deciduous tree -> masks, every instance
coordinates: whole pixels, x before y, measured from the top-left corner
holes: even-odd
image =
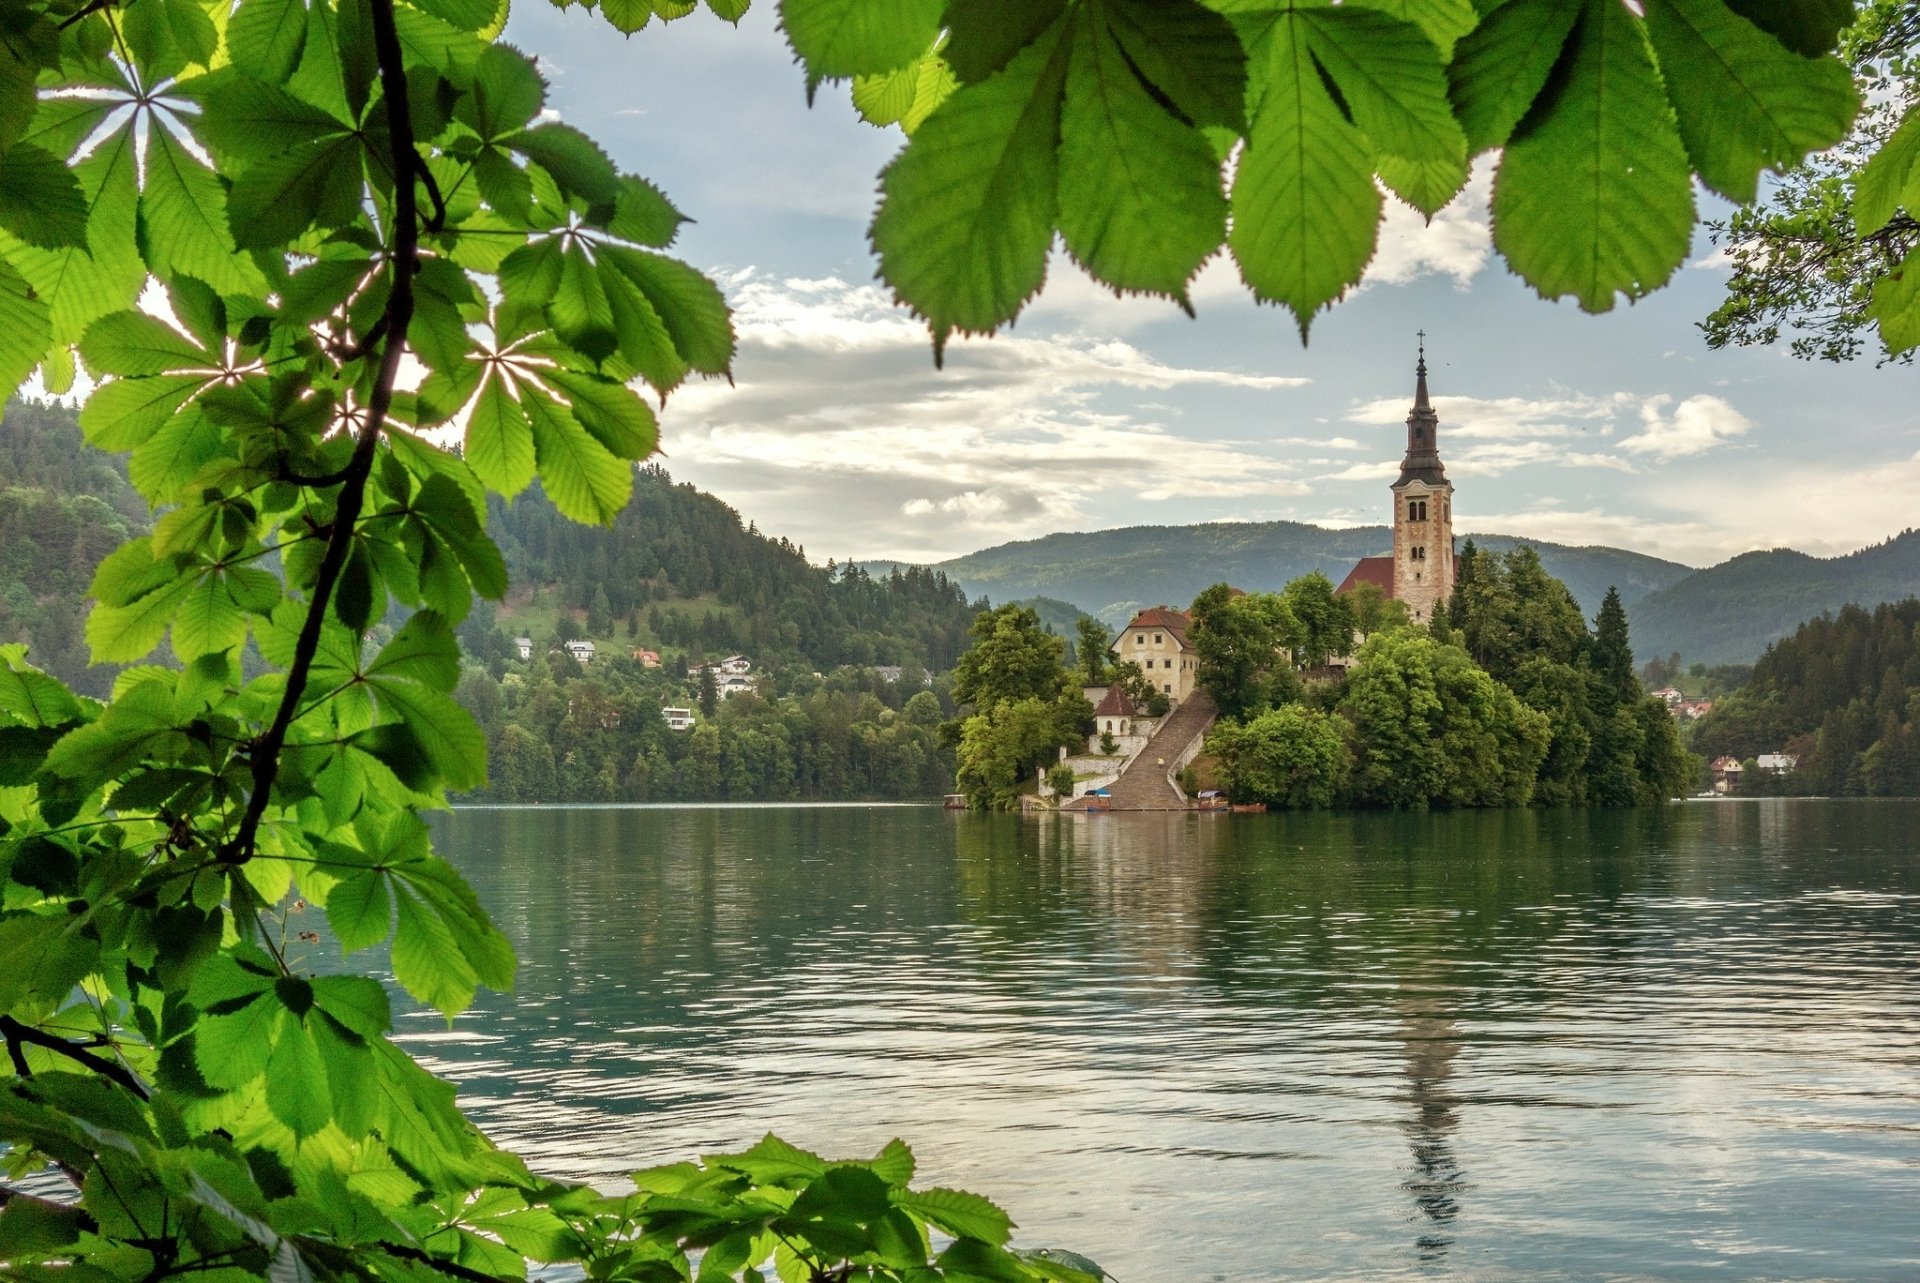
[[[731,369],[733,338],[721,292],[667,251],[683,216],[658,189],[545,111],[546,87],[534,60],[502,43],[502,0],[0,0],[0,392],[34,372],[56,393],[90,380],[82,425],[94,446],[130,454],[129,477],[161,518],[99,564],[85,638],[96,661],[132,664],[105,705],[78,697],[13,650],[1,652],[0,1010],[7,1049],[0,1131],[14,1165],[47,1159],[85,1191],[77,1205],[7,1191],[0,1254],[15,1271],[155,1279],[215,1272],[292,1279],[519,1278],[532,1257],[601,1277],[637,1272],[730,1279],[776,1262],[786,1278],[1082,1278],[1062,1265],[1009,1253],[1006,1215],[975,1196],[911,1189],[912,1155],[897,1143],[866,1162],[834,1165],[779,1142],[640,1174],[635,1194],[611,1198],[536,1176],[469,1126],[442,1085],[392,1042],[387,993],[369,977],[323,973],[278,943],[296,898],[321,908],[347,952],[387,946],[398,985],[449,1016],[513,978],[513,954],[414,813],[485,779],[486,740],[456,700],[458,626],[478,597],[505,593],[505,560],[484,531],[488,498],[541,488],[570,519],[612,521],[658,437],[652,395]],[[1540,292],[1598,311],[1658,287],[1686,256],[1694,183],[1747,200],[1760,174],[1840,138],[1858,102],[1843,64],[1828,55],[1848,6],[1697,0],[1405,4],[1384,0],[1220,11],[1194,0],[785,0],[782,21],[810,83],[850,79],[862,110],[912,132],[884,176],[872,237],[882,276],[935,340],[1007,325],[1039,288],[1056,235],[1099,282],[1176,299],[1223,243],[1254,294],[1309,320],[1361,278],[1389,192],[1431,214],[1460,191],[1471,155],[1497,149],[1495,247]],[[1480,711],[1442,729],[1443,761],[1478,768],[1433,796],[1517,798],[1533,731],[1460,655],[1408,655],[1391,669]],[[693,10],[681,0],[599,0],[600,13],[625,31]],[[1018,688],[1014,723],[1057,726],[1069,703]],[[722,761],[702,726],[692,753],[717,783]],[[1886,334],[1912,274],[1876,302]],[[718,579],[696,552],[686,571],[693,592]],[[697,641],[722,649],[727,622],[711,616]],[[734,19],[745,0],[707,0]]]
[[[1266,712],[1245,723],[1224,723],[1208,738],[1207,750],[1217,758],[1222,781],[1230,800],[1236,803],[1262,802],[1290,809],[1325,809],[1346,798],[1353,758],[1343,733],[1344,722],[1336,716],[1292,703]]]
[[[1241,720],[1258,714],[1294,689],[1290,644],[1301,631],[1283,596],[1267,593],[1236,593],[1225,584],[1216,584],[1200,593],[1192,603],[1190,637],[1197,657],[1196,682],[1207,691],[1224,717]]]

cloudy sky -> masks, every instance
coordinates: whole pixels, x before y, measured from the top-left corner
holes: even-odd
[[[1252,305],[1224,258],[1207,266],[1195,288],[1196,321],[1164,302],[1115,299],[1059,257],[1044,293],[1008,335],[951,345],[944,371],[934,370],[926,334],[876,283],[864,232],[874,204],[875,176],[903,139],[857,121],[841,87],[824,86],[811,109],[768,3],[757,4],[737,31],[703,14],[623,40],[594,15],[519,5],[508,36],[542,59],[556,111],[606,144],[622,167],[656,180],[691,218],[677,251],[723,283],[742,339],[733,384],[707,383],[675,394],[662,421],[665,462],[675,475],[720,495],[763,529],[799,541],[812,557],[937,559],[1051,531],[1210,521],[1290,519],[1340,526],[1383,522],[1412,391],[1415,330],[1427,330],[1433,390],[1461,528],[1621,546],[1704,566],[1753,547],[1791,546],[1822,555],[1851,551],[1913,525],[1920,510],[1920,406],[1913,370],[1807,365],[1779,350],[1709,351],[1696,328],[1725,281],[1703,232],[1690,267],[1653,298],[1598,319],[1538,298],[1490,252],[1485,171],[1429,226],[1393,202],[1378,255],[1361,290],[1320,318],[1303,349],[1289,313]]]

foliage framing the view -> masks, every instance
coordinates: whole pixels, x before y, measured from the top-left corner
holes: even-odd
[[[483,527],[487,496],[541,486],[567,517],[604,524],[622,509],[657,428],[640,383],[664,397],[691,374],[725,374],[734,347],[723,298],[700,274],[663,254],[682,218],[664,196],[544,110],[546,88],[532,60],[500,42],[505,0],[0,0],[0,393],[36,372],[51,393],[91,384],[81,423],[95,447],[130,454],[128,476],[157,518],[99,564],[85,638],[95,660],[126,665],[105,704],[77,696],[13,648],[0,649],[0,1028],[7,1054],[0,1086],[0,1262],[24,1277],[521,1278],[528,1259],[579,1261],[594,1278],[811,1277],[1080,1277],[1051,1259],[1009,1253],[1005,1215],[972,1195],[910,1189],[911,1155],[893,1145],[869,1163],[831,1164],[782,1144],[640,1174],[637,1193],[614,1198],[537,1177],[474,1130],[441,1084],[391,1043],[387,993],[371,978],[311,973],[319,938],[292,915],[314,905],[348,953],[386,945],[400,986],[448,1015],[513,978],[513,954],[414,813],[485,780],[485,738],[450,695],[460,670],[453,630],[480,597],[503,594],[506,567]],[[1856,105],[1843,65],[1828,56],[1845,4],[1648,0],[1643,17],[1609,0],[1266,5],[1185,0],[786,0],[781,17],[811,81],[851,77],[864,111],[916,131],[887,174],[873,236],[884,277],[936,334],[997,329],[1037,290],[1054,236],[1107,285],[1176,297],[1223,241],[1256,294],[1308,319],[1355,281],[1371,255],[1385,188],[1431,213],[1461,188],[1472,153],[1504,148],[1494,199],[1497,247],[1540,291],[1599,310],[1661,284],[1686,252],[1693,175],[1730,196],[1841,135]],[[600,0],[599,10],[623,31],[692,12],[687,0]],[[51,1168],[76,1194],[48,1198],[14,1183]],[[744,0],[708,0],[720,18],[738,19]]]
[[[1920,64],[1914,51],[1920,38],[1920,5],[1911,0],[1870,0],[1846,35],[1843,47],[1866,103],[1844,143],[1791,169],[1764,201],[1737,210],[1714,230],[1732,269],[1726,298],[1701,326],[1711,346],[1768,344],[1787,334],[1791,351],[1801,359],[1849,360],[1859,356],[1873,334],[1880,340],[1881,360],[1909,362],[1920,341],[1920,139]]]
[[[871,233],[883,279],[931,327],[937,352],[950,333],[991,332],[1012,321],[1042,285],[1055,236],[1090,276],[1117,291],[1163,295],[1186,307],[1193,276],[1224,245],[1255,299],[1289,307],[1301,327],[1358,281],[1374,252],[1388,194],[1431,216],[1461,192],[1475,156],[1498,151],[1492,203],[1494,247],[1539,293],[1601,312],[1660,287],[1687,256],[1695,220],[1693,181],[1735,201],[1753,200],[1763,171],[1784,168],[1842,138],[1860,103],[1845,64],[1828,53],[1853,14],[1849,0],[1650,0],[1630,7],[1616,0],[1356,0],[1343,4],[1264,0],[782,0],[783,23],[812,83],[851,77],[855,104],[869,119],[906,128],[911,141],[886,171]]]
[[[99,562],[84,636],[94,661],[126,665],[105,704],[82,696],[0,646],[0,1144],[0,1261],[11,1278],[523,1279],[530,1262],[574,1262],[595,1279],[1085,1278],[1047,1256],[1012,1253],[1006,1214],[976,1195],[912,1187],[913,1155],[897,1141],[868,1162],[830,1162],[769,1137],[748,1151],[640,1172],[619,1197],[537,1175],[474,1129],[443,1084],[394,1044],[388,993],[376,980],[327,967],[328,944],[297,915],[317,909],[345,954],[385,947],[400,988],[449,1017],[514,977],[514,954],[458,873],[433,853],[417,810],[486,782],[486,738],[452,695],[461,670],[455,626],[508,585],[504,559],[485,529],[487,498],[540,486],[566,517],[605,525],[623,509],[657,429],[639,384],[664,397],[692,374],[727,374],[734,344],[725,301],[709,280],[663,253],[683,218],[646,180],[619,172],[588,136],[544,116],[546,87],[532,60],[497,40],[506,12],[500,0],[130,0],[125,4],[10,1],[0,8],[0,385],[10,392],[33,368],[55,393],[91,381],[80,424],[93,446],[130,453],[128,478],[157,518]]]

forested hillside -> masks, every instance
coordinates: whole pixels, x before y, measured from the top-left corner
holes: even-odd
[[[1317,569],[1338,584],[1357,559],[1388,551],[1392,534],[1383,526],[1332,529],[1294,522],[1223,522],[1183,526],[1144,526],[1092,532],[1067,532],[993,547],[935,566],[968,591],[1000,602],[1044,595],[1064,600],[1118,627],[1139,606],[1186,604],[1211,583],[1226,581],[1247,591],[1274,591]],[[1598,611],[1609,588],[1616,588],[1627,605],[1692,573],[1688,566],[1628,551],[1601,547],[1573,547],[1508,536],[1474,534],[1475,545],[1490,552],[1506,552],[1524,544],[1536,549],[1547,572],[1566,584],[1589,619]]]
[[[1710,758],[1725,755],[1747,761],[1763,753],[1784,752],[1800,758],[1793,774],[1771,781],[1752,771],[1742,782],[1743,792],[1764,783],[1779,791],[1813,794],[1920,795],[1920,600],[1911,599],[1866,610],[1853,605],[1809,622],[1765,651],[1746,687],[1720,700],[1694,733],[1693,747]]]
[[[112,669],[89,669],[83,629],[87,588],[98,560],[128,537],[146,529],[145,507],[127,481],[122,460],[86,447],[69,407],[15,398],[0,415],[0,642],[27,643],[33,661],[85,693],[104,697],[111,683]]]
[[[1631,609],[1635,636],[1642,656],[1664,656],[1677,651],[1689,661],[1713,665],[1754,661],[1769,643],[1787,637],[1805,621],[1850,604],[1869,608],[1920,593],[1920,530],[1909,530],[1882,543],[1845,556],[1821,559],[1788,549],[1747,553],[1647,595]]]
[[[975,607],[942,572],[914,567],[874,576],[857,567],[814,566],[790,541],[768,537],[716,497],[673,480],[662,467],[640,468],[631,501],[609,528],[584,527],[561,516],[537,487],[511,503],[492,498],[488,525],[508,562],[515,593],[501,613],[501,629],[533,636],[544,647],[560,631],[615,648],[643,644],[708,655],[742,650],[761,662],[796,662],[824,672],[844,664],[884,664],[945,670],[961,652]]]
[[[598,659],[585,671],[564,655],[538,655],[529,663],[510,662],[501,676],[469,663],[455,695],[485,730],[489,747],[489,784],[472,798],[512,802],[619,802],[925,799],[945,792],[953,776],[953,755],[936,730],[949,711],[939,692],[912,681],[886,682],[871,670],[839,670],[820,678],[807,671],[766,676],[760,694],[700,700],[683,677],[624,658]],[[661,713],[664,706],[691,707],[697,723],[688,730],[670,730]]]
[[[533,635],[544,650],[558,636],[589,637],[615,651],[643,644],[695,656],[744,650],[763,663],[793,663],[824,671],[843,665],[891,664],[944,671],[962,651],[975,605],[940,571],[911,567],[875,577],[856,567],[814,567],[790,541],[766,537],[725,503],[650,466],[638,470],[633,499],[610,528],[587,527],[564,519],[537,487],[510,504],[493,497],[488,524],[508,563],[515,593],[498,613],[483,612],[469,636],[490,660],[500,658],[515,634]],[[35,661],[92,693],[104,694],[109,672],[88,673],[82,627],[86,592],[94,567],[106,551],[146,525],[145,507],[126,479],[124,459],[86,446],[70,406],[15,399],[0,418],[0,640],[30,643]],[[497,637],[485,626],[497,619]]]

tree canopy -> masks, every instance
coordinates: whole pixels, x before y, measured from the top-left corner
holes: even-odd
[[[1645,695],[1633,670],[1627,619],[1617,593],[1608,593],[1591,632],[1564,585],[1544,572],[1531,548],[1490,555],[1469,544],[1462,551],[1454,593],[1425,628],[1373,605],[1374,631],[1360,639],[1346,596],[1329,598],[1324,576],[1307,576],[1270,599],[1293,633],[1271,626],[1216,632],[1236,644],[1209,663],[1203,619],[1266,619],[1255,597],[1212,588],[1194,602],[1202,681],[1209,684],[1224,717],[1207,741],[1230,799],[1296,808],[1350,804],[1400,807],[1559,804],[1654,804],[1690,790],[1697,772],[1663,703]],[[1325,635],[1310,652],[1298,642],[1309,631],[1293,620],[1322,610],[1330,599],[1348,631],[1343,642]],[[1314,665],[1327,649],[1352,656],[1352,669],[1292,672],[1292,663]]]
[[[1065,666],[1065,642],[1044,628],[1033,608],[1011,604],[976,615],[972,631],[974,643],[954,667],[951,698],[964,709],[948,733],[957,741],[957,784],[974,809],[1011,810],[1019,805],[1018,794],[1035,769],[1048,763],[1059,749],[1081,740],[1091,722],[1092,709],[1080,689],[1085,672]],[[1081,637],[1090,640],[1094,633],[1088,629]]]
[[[1797,758],[1797,767],[1787,776],[1764,780],[1775,791],[1827,795],[1920,795],[1920,599],[1866,609],[1854,606],[1806,622],[1791,636],[1773,644],[1754,667],[1749,684],[1716,701],[1710,714],[1696,727],[1693,745],[1703,755],[1749,760],[1761,754],[1784,753]]]
[[[514,978],[512,951],[416,814],[486,780],[486,737],[457,699],[460,623],[508,588],[506,557],[485,529],[490,500],[540,487],[560,515],[613,522],[659,437],[653,397],[731,369],[735,342],[722,292],[668,252],[684,216],[653,183],[618,169],[588,135],[545,115],[547,86],[534,59],[502,42],[504,0],[0,0],[0,393],[35,373],[51,393],[89,388],[79,422],[90,444],[117,454],[155,519],[98,563],[84,636],[92,660],[125,665],[105,703],[76,694],[15,647],[0,648],[1,1130],[10,1176],[47,1164],[77,1191],[66,1201],[0,1184],[0,1258],[33,1278],[520,1279],[529,1261],[570,1262],[591,1278],[726,1279],[1086,1277],[1046,1257],[1014,1255],[1004,1212],[971,1194],[913,1188],[913,1155],[897,1142],[866,1161],[834,1164],[779,1142],[636,1174],[636,1192],[613,1197],[537,1175],[472,1128],[443,1084],[394,1044],[387,989],[329,958],[295,915],[311,908],[346,954],[384,947],[401,990],[449,1016]],[[863,111],[912,135],[885,173],[871,234],[882,277],[934,336],[998,330],[1039,290],[1055,237],[1105,285],[1184,300],[1191,277],[1224,244],[1255,297],[1289,307],[1301,326],[1358,280],[1373,252],[1386,192],[1431,214],[1462,189],[1471,156],[1497,150],[1495,246],[1535,289],[1597,311],[1660,286],[1684,258],[1695,216],[1692,183],[1745,200],[1759,177],[1843,136],[1859,99],[1834,45],[1849,5],[1746,0],[1261,3],[1135,0],[783,0],[780,17],[810,84],[847,79]],[[1392,634],[1372,642],[1421,683],[1500,703],[1461,652]],[[1500,764],[1494,789],[1517,798],[1532,734],[1462,725],[1458,747]],[[1079,698],[1062,670],[1053,700],[1029,688],[972,687],[1020,728],[1064,719]],[[693,13],[690,0],[597,0],[621,31]],[[746,0],[707,0],[720,19],[738,19]]]
[[[1910,361],[1920,338],[1920,265],[1913,256],[1920,250],[1920,94],[1920,7],[1911,0],[1873,0],[1862,5],[1841,46],[1866,104],[1842,144],[1789,169],[1761,201],[1742,206],[1713,229],[1733,268],[1725,299],[1701,326],[1711,346],[1766,344],[1786,337],[1793,354],[1804,359],[1849,360],[1874,347],[1880,360]]]

